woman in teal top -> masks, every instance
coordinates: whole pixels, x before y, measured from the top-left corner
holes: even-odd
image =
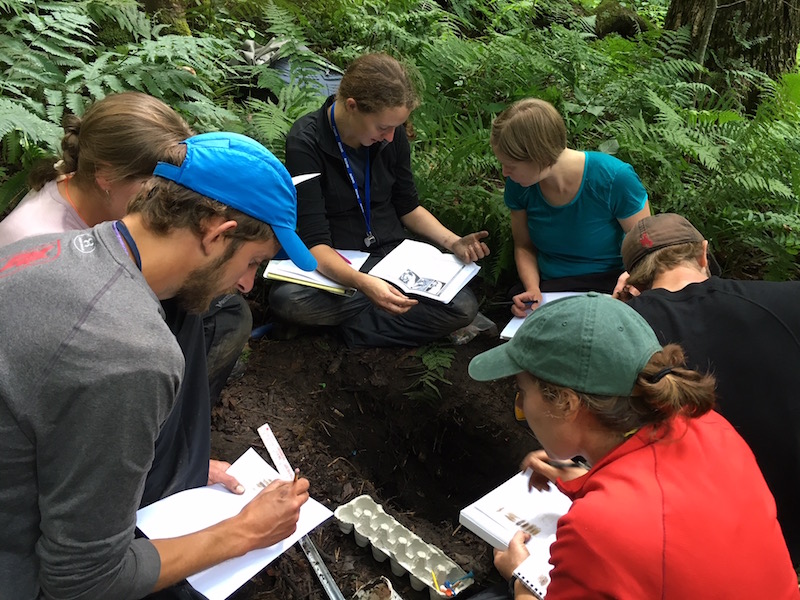
[[[620,160],[600,152],[580,152],[566,147],[566,129],[562,118],[552,105],[540,99],[526,99],[514,103],[496,118],[492,127],[491,144],[506,177],[505,202],[510,209],[517,268],[523,290],[513,296],[512,312],[517,316],[524,316],[527,308],[542,301],[542,291],[598,291],[611,293],[623,268],[620,250],[625,233],[640,219],[650,214],[647,194],[633,168]]]

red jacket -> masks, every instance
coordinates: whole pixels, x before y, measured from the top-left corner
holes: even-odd
[[[698,419],[675,418],[660,434],[652,427],[645,427],[597,463],[585,476],[568,482],[558,481],[558,487],[574,501],[571,509],[559,520],[556,540],[551,546],[552,579],[547,592],[547,600],[606,598],[645,600],[654,599],[672,600],[758,598],[776,600],[800,598],[797,578],[776,518],[775,504],[748,446],[725,419],[714,411]]]

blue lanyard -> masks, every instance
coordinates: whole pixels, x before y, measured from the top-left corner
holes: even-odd
[[[123,237],[128,246],[138,269],[141,271],[142,267],[140,254],[136,245],[127,227],[123,222],[118,220],[113,223],[112,226],[123,249],[126,249],[125,243],[123,243]]]
[[[363,201],[359,191],[357,183],[349,160],[336,125],[334,116],[335,100],[330,107],[330,116],[331,126],[347,172],[355,193],[356,199],[363,216],[365,224],[367,236],[364,240],[365,245],[368,247],[377,240],[371,231],[370,201],[370,155],[369,148],[366,148],[365,183],[365,192]]]

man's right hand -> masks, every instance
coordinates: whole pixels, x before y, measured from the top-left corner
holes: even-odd
[[[309,483],[307,479],[301,478],[293,482],[278,480],[272,482],[241,510],[239,517],[243,520],[244,528],[252,538],[252,548],[263,548],[271,546],[285,539],[295,532],[300,513],[300,508],[309,498]]]
[[[161,558],[161,570],[157,581],[152,591],[158,591],[170,586],[187,577],[231,558],[243,555],[252,550],[271,546],[287,538],[296,531],[301,506],[308,500],[309,481],[302,478],[295,481],[273,481],[247,504],[237,515],[195,533],[173,538],[151,540]]]
[[[359,286],[360,291],[366,295],[376,306],[392,314],[398,315],[407,312],[410,308],[418,303],[417,300],[407,297],[399,290],[387,282],[372,275],[364,274],[365,276]]]

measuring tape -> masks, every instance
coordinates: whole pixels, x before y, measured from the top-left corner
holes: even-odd
[[[328,596],[332,600],[345,600],[343,595],[309,536],[305,535],[298,542]],[[294,480],[294,472],[269,425],[265,423],[257,430],[278,472],[289,480]]]

